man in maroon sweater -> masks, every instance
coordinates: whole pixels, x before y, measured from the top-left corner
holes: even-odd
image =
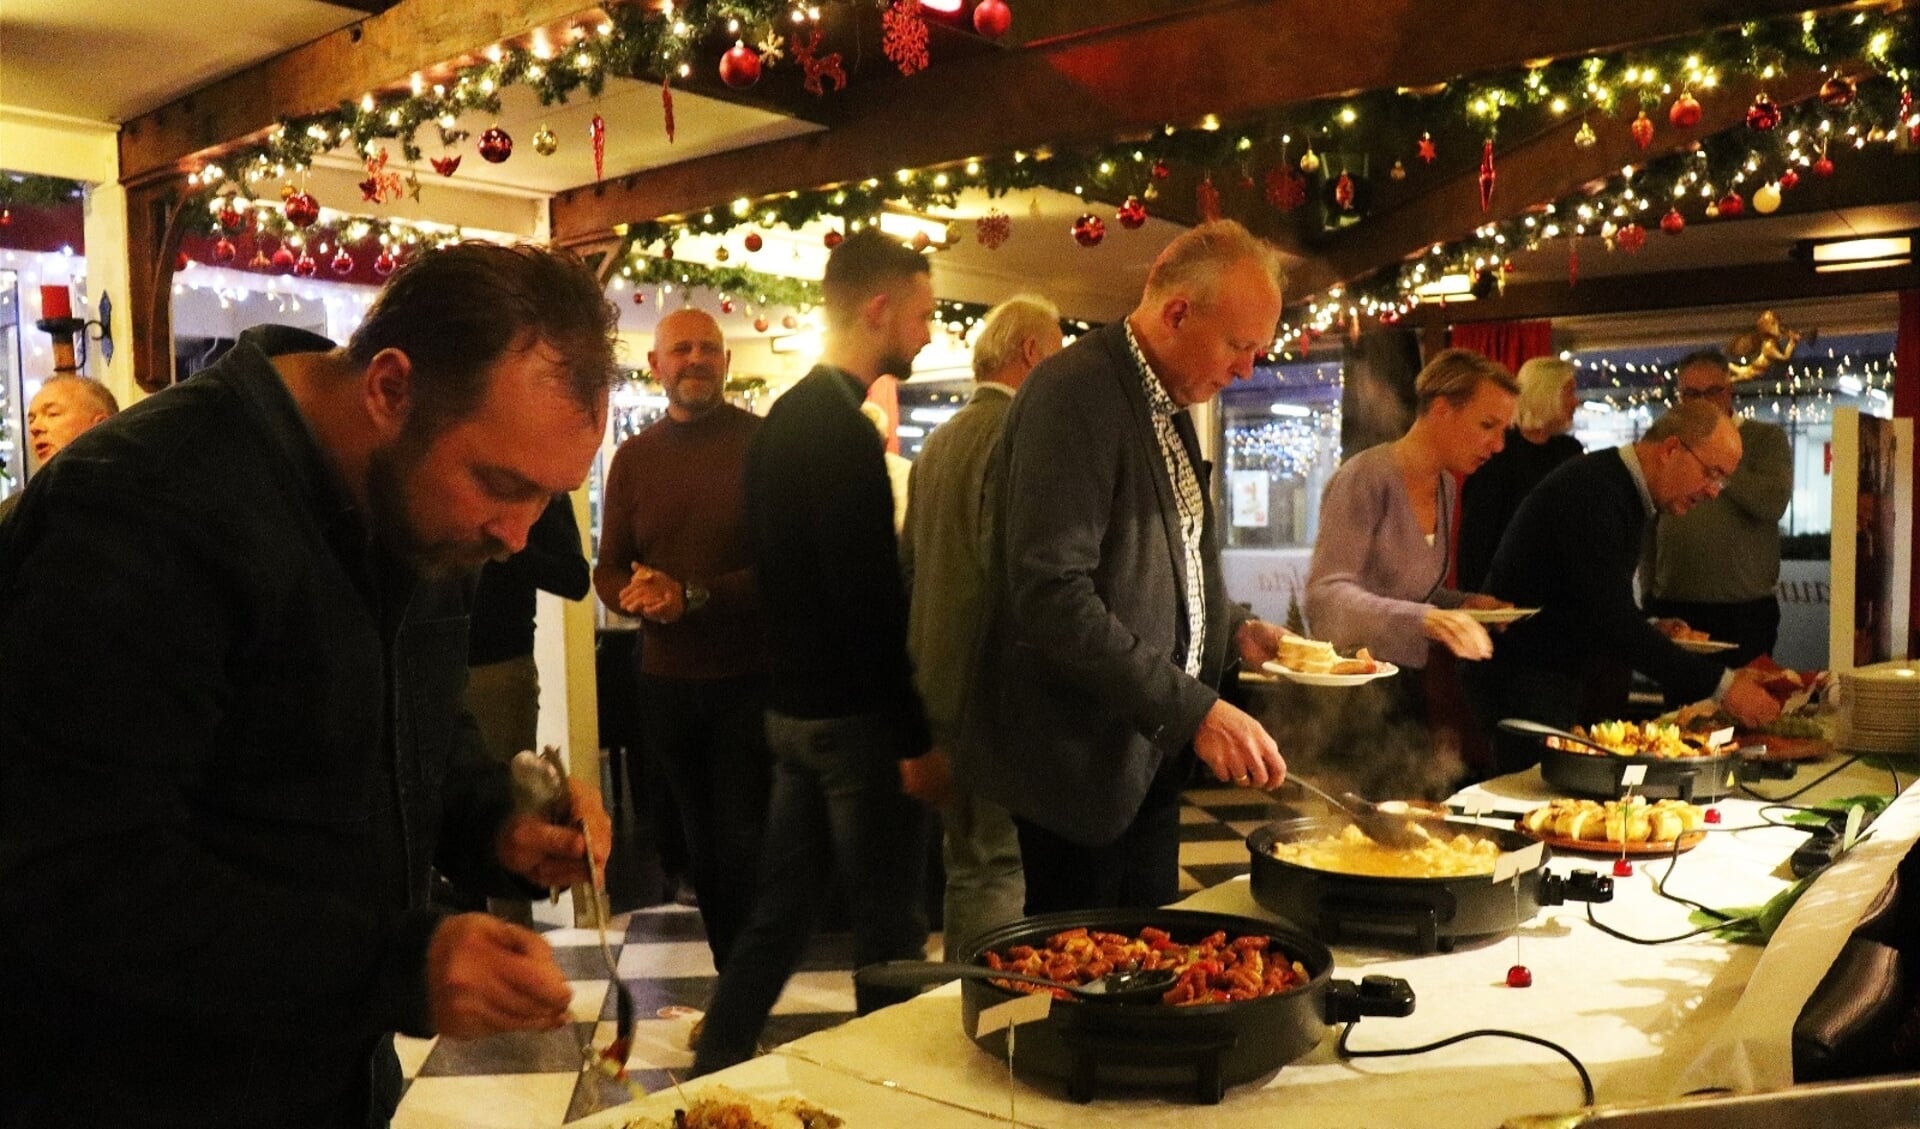
[[[643,751],[658,762],[682,814],[692,878],[716,968],[722,969],[750,908],[755,867],[767,811],[770,771],[763,726],[766,661],[763,626],[743,518],[743,467],[759,418],[725,402],[723,392],[730,356],[716,321],[701,310],[686,308],[661,318],[647,360],[669,399],[666,416],[619,446],[609,470],[595,587],[606,605],[643,620],[639,673]]]

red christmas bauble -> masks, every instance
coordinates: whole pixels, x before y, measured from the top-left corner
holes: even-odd
[[[238,232],[245,225],[245,216],[239,209],[228,203],[220,209],[216,218],[221,228],[228,232]]]
[[[756,332],[765,333],[769,329],[770,321],[763,315],[755,317],[752,324]]]
[[[1166,162],[1162,160],[1156,160],[1151,167],[1150,172],[1153,179],[1158,180],[1165,180],[1170,174],[1170,169]]]
[[[1834,171],[1834,164],[1829,158],[1823,155],[1812,164],[1812,170],[1818,177],[1830,177]]]
[[[1089,212],[1080,216],[1072,226],[1072,236],[1082,247],[1092,247],[1098,245],[1105,237],[1105,222]]]
[[[644,292],[636,289],[632,296],[632,303],[636,305],[644,305],[646,298]]]
[[[212,252],[213,258],[217,261],[223,263],[232,263],[237,256],[237,248],[232,241],[223,236],[213,244]]]
[[[762,71],[762,61],[759,53],[739,40],[722,55],[719,65],[719,74],[722,81],[728,86],[735,89],[744,89],[752,86],[760,79]]]
[[[1847,109],[1857,100],[1857,89],[1854,83],[1845,77],[1836,75],[1828,79],[1821,87],[1818,96],[1823,105],[1833,109]]]
[[[1523,988],[1530,987],[1533,982],[1533,975],[1525,965],[1517,964],[1510,967],[1506,975],[1506,982],[1509,987],[1516,988]]]
[[[1646,229],[1637,223],[1629,223],[1620,227],[1616,236],[1619,246],[1630,254],[1639,252],[1644,246],[1647,236]]]
[[[734,311],[735,303],[730,299],[723,299],[719,305],[721,313],[726,314],[730,314]]]
[[[283,208],[286,219],[296,226],[304,228],[316,222],[319,216],[319,206],[313,196],[307,193],[297,191],[285,199]]]
[[[675,257],[674,250],[671,243],[666,243],[662,248],[659,254],[659,258],[664,261],[672,261]]]
[[[1737,192],[1730,191],[1718,201],[1720,215],[1727,218],[1736,217],[1742,214],[1745,209],[1745,202]]]
[[[1129,196],[1116,212],[1116,219],[1128,230],[1138,229],[1146,223],[1148,215],[1145,205],[1138,196]]]
[[[1630,125],[1630,133],[1640,149],[1644,150],[1649,147],[1654,134],[1655,128],[1653,123],[1642,110]]]
[[[384,277],[392,273],[397,268],[397,261],[390,251],[383,249],[373,260],[372,267],[376,274]]]
[[[269,261],[272,268],[283,271],[291,269],[295,263],[295,257],[287,247],[281,246],[274,252]]]
[[[1770,131],[1777,127],[1781,119],[1781,113],[1777,104],[1766,93],[1760,93],[1746,112],[1745,122],[1749,129],[1762,132]]]
[[[513,145],[512,137],[508,132],[496,125],[482,132],[478,141],[478,151],[485,161],[496,164],[504,162],[511,156]]]
[[[750,232],[745,236],[744,243],[745,248],[749,253],[758,252],[764,245],[763,237],[758,232]]]
[[[981,0],[974,10],[972,19],[977,32],[983,36],[992,39],[997,39],[1003,36],[1011,29],[1012,14],[1008,5],[1002,0]]]
[[[317,272],[317,263],[311,255],[303,252],[293,265],[293,274],[303,278],[313,278]]]
[[[352,273],[356,265],[353,257],[344,247],[339,249],[330,264],[332,271],[337,275],[345,276]]]
[[[830,230],[823,236],[823,242],[826,248],[830,250],[837,248],[844,240],[844,236],[838,231],[834,230]]]
[[[1686,224],[1685,219],[1677,209],[1671,209],[1660,219],[1660,226],[1662,231],[1669,235],[1676,236],[1684,231]]]
[[[1708,808],[1703,813],[1703,822],[1710,824],[1718,824],[1723,820],[1719,809],[1715,808]]]
[[[184,251],[179,251],[176,255],[174,263],[174,268],[176,272],[180,272],[184,271],[188,268],[192,261],[189,255]]]
[[[798,320],[796,316],[792,314],[788,314],[783,316],[781,323],[783,327],[788,330],[795,330],[798,326]]]
[[[1672,126],[1679,129],[1690,129],[1700,122],[1703,108],[1690,91],[1684,91],[1669,108],[1669,121]]]
[[[1783,191],[1792,189],[1799,183],[1800,177],[1796,170],[1788,167],[1781,175],[1778,180],[1778,185]]]

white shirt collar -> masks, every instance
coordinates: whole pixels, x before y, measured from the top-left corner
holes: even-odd
[[[1628,471],[1642,502],[1647,516],[1652,517],[1657,511],[1635,445],[1630,443],[1617,448],[1619,454]]]

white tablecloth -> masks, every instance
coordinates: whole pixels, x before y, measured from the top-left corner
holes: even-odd
[[[1451,953],[1419,956],[1353,945],[1335,948],[1336,975],[1385,974],[1407,978],[1419,998],[1413,1017],[1364,1020],[1350,1038],[1355,1050],[1410,1046],[1476,1028],[1502,1026],[1556,1041],[1576,1054],[1592,1072],[1601,1104],[1673,1097],[1699,1088],[1768,1089],[1791,1084],[1791,1024],[1856,921],[1920,831],[1920,790],[1913,790],[1882,815],[1868,841],[1814,883],[1766,950],[1705,937],[1658,946],[1633,945],[1592,929],[1580,904],[1545,909],[1511,936],[1468,944]],[[850,1125],[918,1129],[1006,1124],[1011,1096],[1020,1124],[1050,1129],[1096,1126],[1246,1129],[1431,1126],[1487,1129],[1515,1116],[1572,1110],[1582,1103],[1572,1066],[1545,1049],[1506,1039],[1482,1039],[1414,1057],[1339,1061],[1332,1031],[1316,1050],[1259,1083],[1234,1088],[1219,1107],[1197,1107],[1172,1094],[1140,1094],[1072,1104],[1059,1086],[1008,1080],[1006,1067],[974,1046],[961,1030],[957,984],[915,1000],[797,1041],[769,1056],[713,1077],[750,1093],[802,1092],[848,1118]],[[1762,824],[1759,802],[1735,799],[1720,803],[1726,829],[1678,860],[1667,890],[1724,909],[1760,904],[1791,884],[1785,861],[1803,834]],[[1614,901],[1593,907],[1596,918],[1636,937],[1665,937],[1691,929],[1688,908],[1657,897],[1652,886],[1667,861],[1642,858],[1633,877],[1618,879]],[[1511,810],[1550,798],[1535,772],[1489,782],[1455,799]],[[1180,906],[1269,918],[1241,878],[1195,895]],[[1889,788],[1888,774],[1855,765],[1800,802]],[[1562,854],[1549,863],[1555,872],[1608,867],[1607,860]],[[1532,988],[1507,988],[1505,973],[1516,960],[1532,969]],[[651,1102],[670,1112],[678,1098],[657,1094]],[[591,1126],[623,1124],[612,1114]]]

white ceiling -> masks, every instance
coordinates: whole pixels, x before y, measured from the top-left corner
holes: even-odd
[[[212,81],[364,18],[363,12],[313,0],[199,0],[184,6],[128,0],[5,0],[0,5],[0,104],[120,124]]]

